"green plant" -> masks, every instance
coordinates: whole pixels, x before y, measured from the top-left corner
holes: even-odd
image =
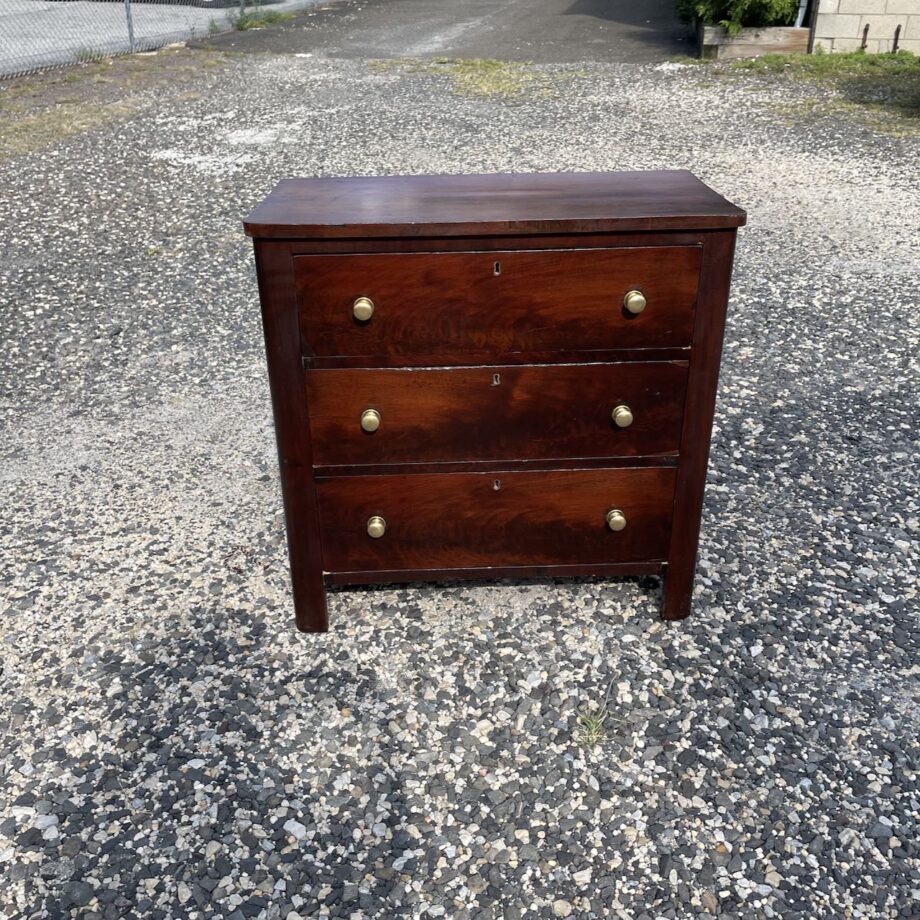
[[[234,29],[241,31],[263,28],[267,25],[290,20],[294,18],[294,13],[275,11],[263,11],[259,10],[248,11],[241,7],[241,11],[232,19]]]
[[[609,709],[609,700],[613,682],[611,681],[607,688],[602,701],[584,705],[577,712],[578,729],[574,740],[583,748],[590,750],[607,740],[607,733],[605,724],[610,714]]]
[[[607,738],[606,730],[604,724],[608,715],[606,703],[599,706],[594,705],[578,711],[578,731],[575,741],[582,747],[589,750],[604,742]]]
[[[862,51],[829,54],[820,49],[811,55],[779,54],[763,55],[757,58],[735,60],[731,62],[731,68],[765,72],[825,76],[870,74],[885,77],[908,76],[916,80],[920,77],[920,59],[911,52],[902,50],[896,53],[869,54]]]
[[[93,63],[101,61],[105,59],[105,53],[88,48],[78,48],[74,55],[75,61],[81,63]]]
[[[845,53],[798,55],[766,55],[753,59],[732,61],[728,70],[762,74],[776,74],[788,79],[806,80],[833,86],[848,103],[881,111],[886,110],[915,118],[920,117],[920,58],[908,51],[902,51],[895,53],[868,54],[861,51]],[[902,128],[908,126],[902,120]]]
[[[799,0],[676,0],[677,12],[683,20],[701,19],[704,24],[724,26],[730,34],[735,34],[744,27],[787,26],[793,24],[799,4]]]

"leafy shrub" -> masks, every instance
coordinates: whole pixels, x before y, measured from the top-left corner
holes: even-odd
[[[800,0],[676,0],[678,14],[685,20],[700,19],[707,25],[719,25],[725,27],[729,34],[735,34],[743,27],[789,26],[794,23]]]

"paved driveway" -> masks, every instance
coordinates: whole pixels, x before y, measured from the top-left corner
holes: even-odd
[[[346,0],[276,29],[223,35],[209,43],[214,47],[233,50],[313,53],[354,58],[387,58],[444,56],[552,63],[592,61],[613,62],[663,61],[674,55],[692,53],[687,26],[676,19],[673,0],[462,0]]]
[[[90,60],[106,55],[125,53],[131,49],[125,3],[102,0],[70,0],[64,3],[53,0],[0,0],[0,75],[33,71],[39,68]],[[235,4],[222,2],[213,6],[203,2],[197,6],[168,0],[159,3],[139,2],[131,3],[131,20],[134,49],[144,51],[233,28],[233,20],[238,11]],[[302,10],[320,0],[272,0],[271,9],[277,11]]]
[[[910,918],[917,915],[919,734],[917,356],[920,345],[920,145],[908,122],[855,109],[829,88],[663,64],[585,63],[507,67],[472,80],[469,67],[342,56],[334,46],[286,54],[207,55],[190,51],[147,59],[156,84],[144,83],[143,58],[65,75],[75,82],[2,85],[15,113],[19,154],[0,162],[0,649],[0,915],[75,920],[296,920],[300,918],[501,920]],[[740,237],[712,452],[694,616],[683,623],[659,623],[655,580],[580,580],[342,590],[331,595],[329,635],[299,636],[293,628],[278,480],[252,255],[240,218],[284,175],[689,168],[750,213]],[[586,744],[582,715],[608,709],[597,745]],[[177,85],[159,78],[173,59]]]

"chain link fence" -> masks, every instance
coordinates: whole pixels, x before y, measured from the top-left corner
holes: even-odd
[[[47,0],[0,0],[0,77],[20,74],[56,66],[95,60],[116,54],[144,51],[234,28],[240,18],[292,11],[316,5],[320,0],[197,0]]]

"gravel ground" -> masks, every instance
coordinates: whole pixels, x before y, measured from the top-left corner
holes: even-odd
[[[485,98],[456,93],[447,76],[296,55],[228,57],[181,97],[152,97],[127,116],[1,162],[0,264],[3,329],[0,458],[3,642],[0,822],[1,913],[22,918],[626,918],[904,918],[920,916],[917,472],[920,162],[916,132],[883,133],[852,110],[801,119],[788,114],[823,92],[794,82],[715,78],[693,67],[638,65],[535,68],[521,96]],[[330,597],[331,633],[309,637],[294,632],[253,262],[239,220],[279,177],[288,175],[688,167],[750,213],[740,237],[710,474],[694,617],[680,624],[659,623],[655,580],[592,580],[340,590]],[[586,746],[577,714],[608,699],[605,739]]]

